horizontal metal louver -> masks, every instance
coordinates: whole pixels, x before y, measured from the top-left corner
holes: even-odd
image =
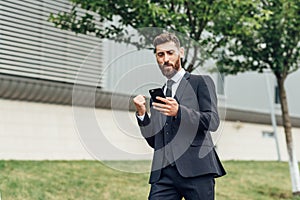
[[[49,1],[43,0],[0,0],[0,74],[3,74],[36,79],[73,84],[76,82],[85,85],[102,87],[102,82],[98,83],[100,75],[102,71],[102,63],[101,40],[93,36],[83,35],[77,35],[68,31],[64,31],[54,27],[52,23],[47,21],[49,17],[50,13],[57,13],[61,11],[68,11],[72,8],[68,0],[53,0]],[[78,70],[84,65],[84,70],[80,72],[80,77],[77,77]]]

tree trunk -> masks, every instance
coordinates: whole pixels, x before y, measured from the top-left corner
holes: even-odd
[[[299,195],[300,197],[300,183],[299,168],[296,156],[294,149],[292,134],[292,127],[291,123],[288,109],[287,98],[284,84],[285,78],[279,77],[277,77],[277,80],[279,89],[281,105],[282,115],[283,124],[286,138],[287,149],[289,158],[289,163],[290,173],[292,185],[292,190],[294,195]]]

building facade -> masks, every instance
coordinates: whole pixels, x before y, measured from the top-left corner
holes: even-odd
[[[1,136],[0,147],[0,159],[100,159],[104,160],[127,159],[151,159],[152,151],[140,135],[134,116],[134,112],[131,100],[134,95],[141,94],[148,96],[149,88],[161,86],[165,80],[160,74],[152,51],[147,49],[138,50],[132,46],[118,43],[108,40],[101,40],[91,35],[79,35],[56,28],[48,20],[50,13],[67,12],[71,7],[67,0],[42,1],[38,0],[1,0],[0,5],[0,131]],[[235,76],[223,76],[219,74],[210,74],[214,79],[219,99],[219,109],[222,120],[219,130],[213,136],[221,159],[274,160],[280,159],[287,160],[287,156],[284,135],[280,115],[280,105],[277,100],[275,78],[270,74],[259,74],[255,72],[249,72]],[[300,159],[300,106],[298,102],[300,98],[300,93],[296,91],[299,80],[300,72],[298,71],[288,77],[286,85],[289,107],[292,120],[295,146],[298,158]],[[274,131],[271,121],[271,106],[274,106],[276,116],[278,145],[277,151]],[[206,73],[199,69],[193,73]],[[213,66],[213,61],[205,64]]]

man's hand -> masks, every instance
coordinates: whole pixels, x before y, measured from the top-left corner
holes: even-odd
[[[166,104],[157,103],[153,102],[152,104],[154,109],[158,110],[158,111],[167,116],[176,116],[178,112],[179,105],[175,99],[170,97],[163,98],[161,97],[157,97],[157,99],[165,103]]]
[[[141,95],[136,96],[133,100],[134,103],[137,111],[137,113],[140,117],[141,116],[145,115],[146,111],[146,100],[145,96]]]

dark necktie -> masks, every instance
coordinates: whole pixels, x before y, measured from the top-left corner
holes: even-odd
[[[171,116],[167,116],[164,129],[164,136],[165,154],[165,158],[164,162],[167,162],[164,164],[169,165],[170,163],[173,167],[174,163],[174,160],[173,153],[172,149],[170,145],[166,146],[172,139],[174,135],[172,132],[171,124],[172,122],[172,118]],[[172,97],[172,86],[175,82],[173,80],[169,80],[167,81],[166,90],[166,97]]]
[[[167,97],[172,97],[172,86],[174,83],[174,81],[170,79],[171,80],[167,80],[166,96]]]

